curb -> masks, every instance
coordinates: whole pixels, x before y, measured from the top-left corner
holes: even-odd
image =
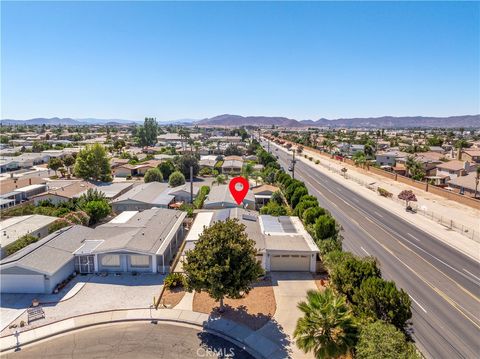
[[[63,319],[59,321],[47,324],[43,327],[52,326],[60,328],[56,332],[38,336],[33,332],[34,336],[24,342],[20,340],[20,347],[31,345],[41,341],[72,332],[103,325],[134,322],[148,322],[155,323],[159,322],[173,324],[173,325],[186,324],[199,328],[206,332],[224,339],[244,350],[256,358],[269,358],[271,355],[264,355],[243,341],[236,338],[226,332],[211,327],[209,320],[203,320],[201,324],[194,320],[184,319],[162,318],[156,317],[152,315],[152,317],[146,317],[143,314],[136,318],[122,318],[116,319],[95,321],[94,314],[101,314],[106,315],[125,311],[123,309],[118,311],[113,311],[87,314],[80,316]],[[17,344],[12,344],[15,340],[15,335],[11,334],[0,339],[1,341],[11,341],[7,346],[0,348],[0,353],[8,352],[17,348]],[[77,318],[83,318],[88,319],[89,315],[94,322],[77,325],[72,322],[73,327],[67,327],[62,329],[68,322]],[[29,333],[42,327],[38,327],[20,333],[20,339],[22,333]],[[190,312],[200,315],[204,313]],[[238,326],[239,324],[234,322],[228,321]],[[256,332],[252,330],[252,333],[247,338]],[[124,314],[129,314],[127,309]],[[178,311],[180,317],[182,311]],[[276,352],[281,349],[277,348]]]

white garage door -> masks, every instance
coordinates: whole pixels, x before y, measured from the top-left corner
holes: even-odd
[[[45,293],[44,275],[22,275],[4,274],[0,276],[0,284],[2,293]]]
[[[274,255],[270,257],[270,271],[310,271],[310,257],[306,255]]]

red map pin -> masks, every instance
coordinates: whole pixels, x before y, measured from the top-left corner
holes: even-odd
[[[239,176],[239,177],[232,178],[229,183],[229,189],[232,196],[238,205],[240,205],[245,197],[249,189],[249,183],[247,179],[243,177]]]

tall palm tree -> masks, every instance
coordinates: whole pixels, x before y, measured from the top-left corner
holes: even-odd
[[[356,327],[353,321],[353,317],[345,301],[344,297],[336,296],[331,288],[327,288],[322,292],[312,290],[307,292],[307,301],[299,303],[298,308],[305,314],[297,322],[296,328],[294,332],[294,336],[297,346],[305,352],[312,351],[317,359],[336,358],[347,353],[355,344],[357,332]]]

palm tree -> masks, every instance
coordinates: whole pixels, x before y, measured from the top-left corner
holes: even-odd
[[[297,322],[296,328],[294,332],[294,336],[297,346],[305,352],[313,351],[316,359],[332,358],[336,358],[347,353],[355,345],[357,330],[353,321],[353,317],[345,301],[344,297],[336,296],[331,288],[327,288],[322,292],[311,290],[307,292],[307,301],[299,303],[298,308],[305,314]]]

